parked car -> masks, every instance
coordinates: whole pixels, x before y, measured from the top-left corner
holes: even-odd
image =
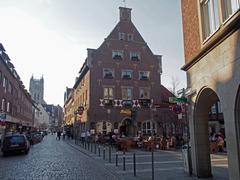
[[[41,142],[43,138],[43,137],[40,132],[33,132],[31,135],[32,140],[33,144],[36,144]]]
[[[2,147],[3,156],[11,152],[25,152],[23,153],[28,154],[30,147],[29,141],[28,141],[26,136],[23,134],[14,134],[10,135],[6,135],[3,140]]]

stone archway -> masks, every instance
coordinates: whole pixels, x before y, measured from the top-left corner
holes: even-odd
[[[238,159],[238,165],[240,162],[240,87],[239,85],[236,98],[235,109],[235,118],[236,126],[235,124],[236,129],[237,137],[236,135],[237,139],[237,146],[238,144],[237,148],[238,156],[237,155]],[[240,168],[239,167],[238,172],[240,172]]]
[[[209,144],[208,121],[208,117],[211,106],[219,99],[217,95],[212,89],[204,87],[199,93],[196,100],[194,114],[193,118],[195,119],[193,121],[194,125],[194,145],[193,150],[195,150],[194,155],[195,153],[195,161],[196,175],[203,178],[212,176],[211,164],[210,151]]]

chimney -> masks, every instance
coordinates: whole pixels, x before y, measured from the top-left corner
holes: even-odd
[[[119,7],[120,13],[120,21],[131,21],[131,10],[133,9],[124,7]]]

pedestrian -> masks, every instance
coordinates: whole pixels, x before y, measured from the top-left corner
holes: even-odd
[[[86,134],[87,138],[87,142],[90,142],[91,138],[91,135],[89,131],[87,131]]]
[[[67,131],[63,130],[63,140],[65,140],[66,132]]]
[[[61,131],[59,129],[57,132],[57,140],[60,140],[61,138]]]
[[[83,145],[85,141],[85,132],[82,132],[81,135],[81,139]]]

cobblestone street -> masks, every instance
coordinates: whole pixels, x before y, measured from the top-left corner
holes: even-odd
[[[95,145],[93,144],[84,148],[82,146],[76,145],[74,140],[62,140],[58,141],[55,139],[55,135],[47,135],[42,142],[32,147],[28,155],[12,155],[5,157],[0,156],[0,180],[11,179],[44,179],[59,179],[100,180],[118,180],[116,179],[125,180],[152,180],[151,157],[151,153],[147,151],[136,150],[132,150],[126,153],[125,157],[126,159],[126,171],[123,170],[123,156],[122,152],[117,152],[118,156],[118,165],[116,168],[116,150],[112,148],[111,157],[111,162],[109,162],[109,158],[108,147],[100,146],[100,157],[98,153],[98,147],[95,155],[94,151]],[[155,179],[164,180],[171,180],[180,179],[187,180],[196,179],[193,177],[189,177],[187,173],[184,173],[182,155],[180,151],[156,151],[154,157],[154,163]],[[227,180],[227,163],[226,156],[222,155],[212,155],[213,171],[214,179],[219,180]],[[136,155],[136,177],[133,176],[133,163],[132,156],[135,151]],[[103,148],[105,148],[105,158],[103,158]]]
[[[38,144],[31,148],[28,155],[12,155],[5,157],[0,156],[0,180],[11,179],[55,179],[59,180],[66,179],[97,180],[113,180],[118,179],[106,169],[87,156],[82,154],[77,150],[73,148],[66,143],[62,141],[56,141],[54,135],[47,135],[42,142]]]

